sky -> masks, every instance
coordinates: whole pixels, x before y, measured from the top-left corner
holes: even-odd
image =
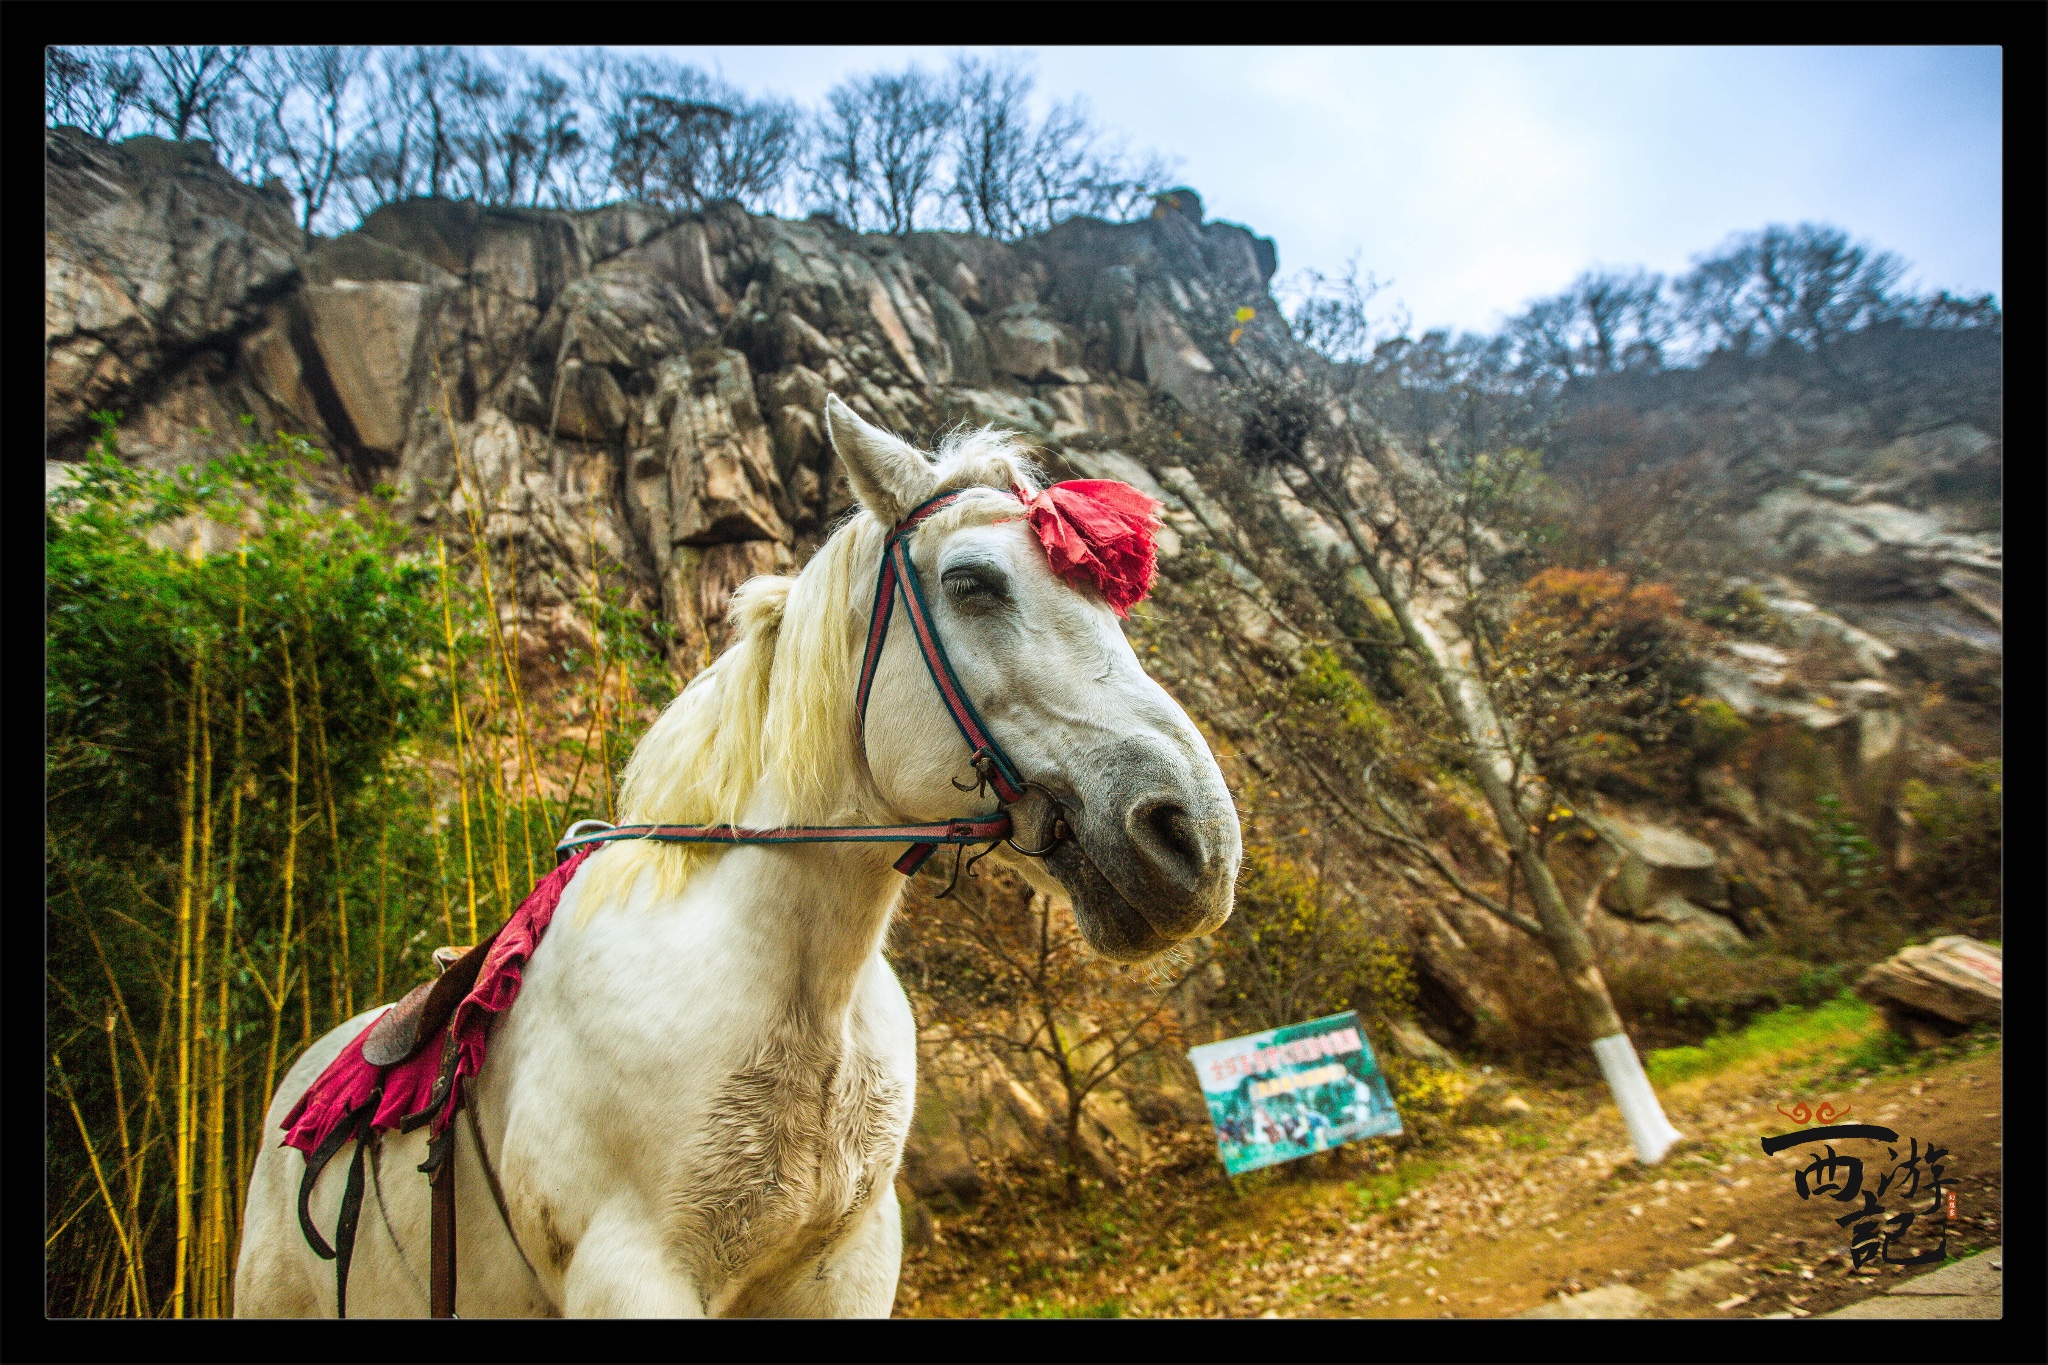
[[[1305,268],[1340,275],[1351,260],[1385,286],[1375,306],[1405,307],[1414,327],[1491,330],[1529,300],[1561,291],[1579,271],[1598,265],[1676,273],[1731,234],[1775,222],[1826,221],[1910,261],[1909,285],[2001,295],[2001,52],[1995,48],[1194,48],[1006,48],[1032,62],[1041,101],[1083,96],[1101,125],[1178,161],[1177,181],[1199,191],[1209,217],[1240,222],[1277,241],[1281,282]],[[991,55],[989,48],[704,46],[662,49],[755,93],[777,93],[813,107],[845,77],[915,63],[936,72],[959,50]]]

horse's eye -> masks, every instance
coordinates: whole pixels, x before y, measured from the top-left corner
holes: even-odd
[[[956,567],[946,571],[942,577],[943,585],[952,599],[959,602],[990,603],[1003,600],[1007,595],[1001,575],[984,566],[973,565]]]

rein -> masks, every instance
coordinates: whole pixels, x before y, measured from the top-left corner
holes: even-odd
[[[916,507],[891,530],[885,542],[857,693],[857,730],[865,751],[865,720],[872,687],[899,595],[930,675],[972,755],[970,760],[981,780],[963,791],[993,790],[1003,804],[1021,800],[1029,785],[990,733],[957,678],[938,633],[908,548],[911,535],[921,523],[971,490],[944,493]],[[579,821],[557,845],[558,862],[582,847],[632,839],[679,843],[762,845],[805,843],[910,843],[893,867],[907,876],[916,872],[941,845],[988,844],[990,849],[1011,837],[1013,820],[1005,809],[991,815],[920,824],[873,826],[797,826],[756,829],[724,825],[646,825],[605,826],[596,833],[578,834],[576,830],[603,822]],[[1055,823],[1053,842],[1034,851],[1010,845],[1025,856],[1043,856],[1058,842],[1065,822]],[[951,895],[958,883],[961,858],[956,854],[953,878],[941,896]]]

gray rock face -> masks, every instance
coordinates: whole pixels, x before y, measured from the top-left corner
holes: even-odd
[[[551,650],[580,638],[593,560],[625,566],[629,600],[671,627],[675,673],[687,678],[724,644],[729,593],[748,577],[798,565],[852,503],[818,420],[832,391],[865,417],[929,445],[946,428],[993,423],[1023,434],[1055,475],[1125,479],[1162,502],[1161,560],[1220,568],[1215,625],[1231,656],[1284,672],[1325,624],[1292,617],[1309,577],[1383,610],[1343,534],[1275,473],[1233,482],[1163,446],[1153,411],[1207,406],[1225,381],[1306,363],[1268,289],[1278,254],[1243,226],[1204,220],[1198,196],[1179,190],[1139,223],[1074,218],[1021,243],[943,232],[858,236],[829,221],[756,218],[727,203],[683,218],[632,204],[572,214],[416,199],[379,208],[354,233],[308,244],[279,198],[234,181],[203,145],[136,139],[116,146],[64,128],[46,134],[46,478],[58,483],[91,438],[91,410],[120,407],[123,455],[160,466],[208,454],[246,412],[260,435],[299,433],[338,458],[314,480],[335,498],[387,481],[423,533],[467,538],[471,518],[516,567],[524,649]],[[1978,654],[1997,651],[2002,603],[1995,532],[1929,502],[1912,462],[1986,460],[1964,436],[1915,438],[1891,483],[1792,481],[1743,525],[1784,550],[1763,589],[1787,630],[1708,658],[1701,688],[1761,729],[1790,720],[1802,741],[1818,735],[1878,801],[1911,737],[1899,705],[1878,693],[1910,638],[1942,637]],[[1612,832],[1628,860],[1606,892],[1610,921],[1638,943],[1739,942],[1713,852],[1681,832],[1625,821]],[[1241,750],[1248,773],[1288,765],[1262,745],[1222,662],[1190,646],[1173,691]],[[1430,970],[1473,1018],[1499,1016],[1455,922],[1441,915],[1416,932]],[[1731,766],[1707,802],[1768,842],[1794,797],[1773,789],[1768,769]],[[1908,564],[1917,594],[1842,601],[1789,580],[1815,557],[1879,579]],[[1863,691],[1800,690],[1806,654],[1841,652]],[[1451,635],[1450,600],[1424,578],[1417,610]],[[1353,475],[1370,508],[1382,473],[1361,467]]]
[[[817,417],[829,390],[881,425],[924,437],[960,419],[1011,426],[1053,448],[1086,437],[1121,476],[1153,484],[1150,472],[1099,443],[1131,429],[1152,388],[1200,403],[1232,364],[1267,363],[1293,345],[1266,289],[1274,253],[1238,225],[1206,223],[1191,191],[1149,221],[1118,225],[1078,218],[1035,240],[1007,245],[951,232],[859,237],[830,222],[754,218],[727,204],[684,219],[632,204],[573,214],[417,199],[379,207],[352,234],[308,244],[277,199],[233,180],[204,144],[106,143],[66,128],[47,134],[46,336],[52,458],[79,454],[93,407],[124,406],[123,450],[157,462],[193,458],[243,411],[262,431],[300,432],[341,457],[331,479],[395,482],[412,512],[429,521],[480,499],[491,534],[518,540],[522,596],[569,629],[593,544],[618,547],[639,575],[638,598],[668,619],[686,669],[721,645],[725,595],[749,574],[791,567],[850,502]],[[1168,553],[1197,525],[1163,488],[1173,526]]]
[[[216,163],[210,143],[137,138],[114,147],[73,128],[46,131],[45,395],[50,435],[57,442],[82,438],[92,409],[122,404],[168,369],[259,324],[269,306],[298,282],[301,235],[287,207],[237,181]]]
[[[1585,817],[1622,858],[1621,866],[1603,896],[1603,904],[1619,913],[1642,916],[1666,896],[1691,897],[1709,904],[1724,899],[1725,892],[1716,872],[1718,856],[1712,847],[1679,830],[1644,820],[1609,814]]]

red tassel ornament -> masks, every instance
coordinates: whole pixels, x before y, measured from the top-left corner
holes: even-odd
[[[1129,484],[1107,480],[1073,480],[1054,484],[1033,497],[1020,486],[1012,490],[1025,504],[1027,518],[1045,550],[1054,573],[1071,581],[1086,582],[1100,591],[1119,618],[1148,594],[1155,573],[1159,504]]]

